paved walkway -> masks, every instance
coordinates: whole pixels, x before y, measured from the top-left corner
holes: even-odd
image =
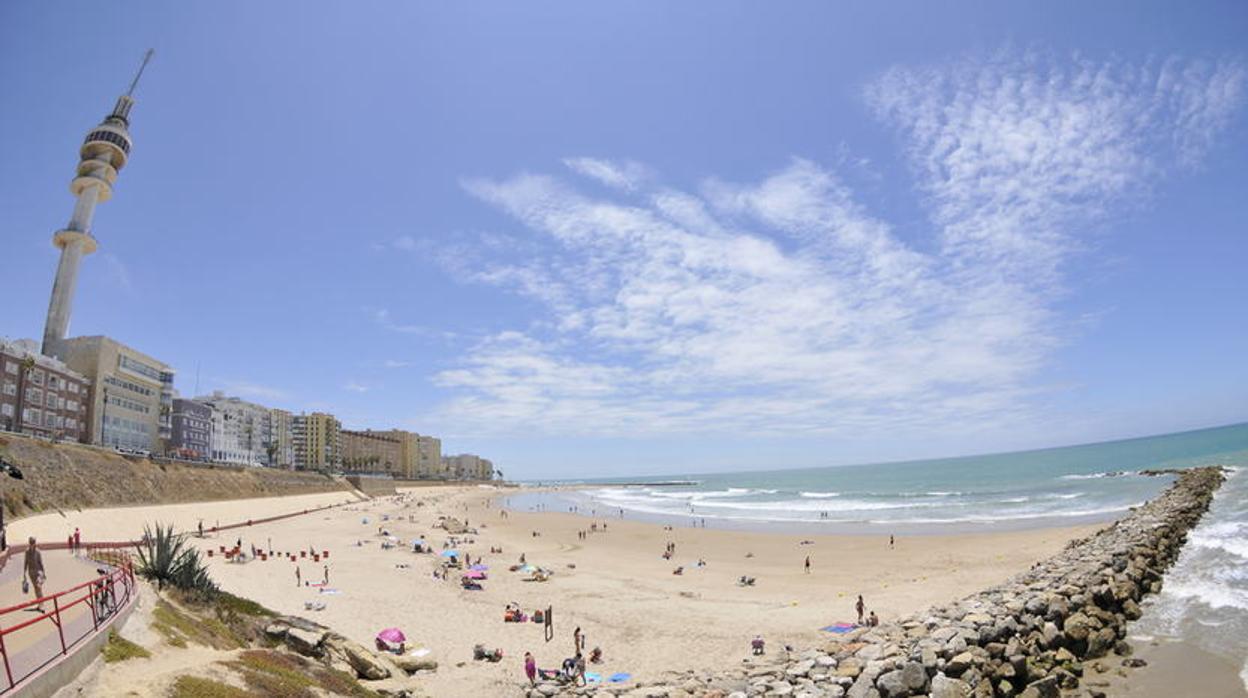
[[[62,611],[60,631],[51,617],[3,636],[12,675],[17,680],[60,655],[62,634],[67,645],[83,637],[94,628],[91,610],[86,603],[79,603]],[[100,577],[97,572],[98,564],[91,560],[77,557],[65,550],[43,550],[42,553],[47,580],[44,586],[45,595],[65,590]],[[0,609],[34,600],[33,591],[23,594],[21,588],[23,553],[14,553],[0,571]],[[43,615],[31,607],[0,616],[0,626],[10,627]],[[87,588],[57,600],[57,605],[62,608],[87,594]],[[7,677],[0,666],[0,690],[8,685]],[[54,610],[54,603],[48,602],[43,606],[46,613]]]

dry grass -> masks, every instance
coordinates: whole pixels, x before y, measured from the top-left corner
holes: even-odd
[[[151,656],[150,652],[141,646],[119,636],[114,630],[110,630],[108,639],[102,650],[103,659],[107,663],[112,663],[134,658],[146,658]]]
[[[185,675],[177,678],[170,694],[171,698],[250,698],[251,694],[238,688],[214,680],[193,676]]]

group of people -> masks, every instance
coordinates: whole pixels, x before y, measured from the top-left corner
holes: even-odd
[[[878,626],[879,620],[873,609],[869,614],[864,616],[865,608],[865,604],[862,595],[858,595],[855,607],[857,614],[857,625],[872,627]]]
[[[603,652],[599,647],[594,647],[589,653],[588,660],[585,654],[586,638],[578,625],[573,632],[574,648],[574,655],[564,659],[559,670],[539,669],[532,652],[526,652],[524,656],[524,669],[531,686],[535,686],[538,679],[570,682],[582,686],[587,684],[586,672],[588,663],[602,663]]]

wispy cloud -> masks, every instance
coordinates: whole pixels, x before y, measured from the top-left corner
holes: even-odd
[[[108,278],[119,287],[127,292],[133,291],[133,286],[131,276],[125,263],[113,253],[105,252],[102,256],[105,263]]]
[[[342,386],[343,389],[350,392],[363,393],[368,392],[369,388],[368,386],[356,381],[350,381]]]
[[[1008,423],[1026,412],[1035,374],[1068,338],[1055,303],[1069,291],[1063,265],[1086,247],[1088,231],[1157,182],[1172,163],[1195,167],[1242,100],[1245,70],[1234,60],[1203,64],[1171,60],[1144,67],[1002,54],[986,61],[890,70],[866,88],[866,103],[901,137],[932,225],[933,244],[902,241],[887,221],[869,212],[835,171],[800,158],[757,182],[741,184],[710,178],[694,193],[645,186],[609,163],[577,157],[564,163],[627,194],[628,204],[607,195],[590,196],[554,177],[531,174],[465,181],[466,190],[539,234],[534,246],[505,263],[481,261],[473,279],[532,297],[547,309],[546,321],[492,336],[471,349],[460,366],[438,373],[436,382],[456,395],[444,415],[482,431],[534,431],[599,435],[707,432],[756,434],[902,432],[974,423],[981,428]]]
[[[563,163],[571,170],[581,175],[591,178],[607,186],[625,191],[632,191],[637,189],[649,175],[647,168],[640,164],[632,161],[618,162],[587,157],[564,158]]]
[[[228,380],[223,383],[222,391],[227,395],[264,400],[288,400],[291,396],[289,392],[280,388],[244,381],[236,381]]]
[[[380,308],[364,308],[363,310],[376,324],[389,331],[396,333],[431,337],[443,337],[446,333],[422,325],[397,322],[388,309]]]
[[[382,362],[382,368],[393,369],[403,368],[413,365],[407,361],[387,359]]]

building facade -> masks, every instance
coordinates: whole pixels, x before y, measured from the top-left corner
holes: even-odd
[[[421,435],[418,439],[417,479],[449,479],[445,471],[441,450],[441,440],[433,436]]]
[[[108,337],[89,336],[55,340],[52,345],[52,355],[89,380],[93,387],[88,403],[89,441],[107,446],[163,453],[161,434],[171,426],[174,370],[166,364]]]
[[[293,468],[295,463],[295,455],[293,435],[293,416],[290,412],[275,408],[270,411],[269,419],[270,423],[270,440],[266,446],[269,466],[289,469]]]
[[[342,457],[342,469],[349,473],[365,473],[390,475],[396,477],[402,477],[404,472],[402,440],[392,432],[340,430],[340,442]]]
[[[214,391],[211,395],[198,397],[196,401],[211,408],[213,412],[212,451],[211,460],[237,465],[260,466],[269,464],[268,447],[271,442],[271,408],[226,395],[221,391]]]
[[[453,456],[448,456],[443,458],[447,479],[464,480],[493,480],[494,470],[492,462],[473,454],[460,454]]]
[[[0,429],[50,438],[89,442],[88,404],[90,399],[90,381],[83,375],[71,369],[61,361],[39,354],[34,340],[11,341],[0,337]]]
[[[337,470],[341,465],[340,435],[341,424],[332,414],[316,412],[309,414],[301,414],[293,418],[293,439],[295,458],[295,468],[305,470]]]
[[[213,424],[213,409],[207,405],[191,400],[174,398],[171,419],[171,433],[168,452],[178,457],[197,460],[211,460],[211,436]]]

